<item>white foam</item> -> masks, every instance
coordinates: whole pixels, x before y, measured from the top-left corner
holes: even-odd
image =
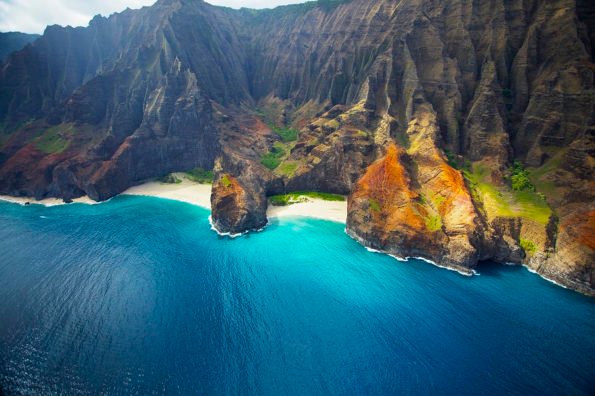
[[[479,274],[474,270],[469,268],[469,272],[460,270],[456,268],[451,267],[439,264],[431,260],[421,257],[414,257],[412,258],[417,259],[425,262],[440,268],[456,272],[464,276],[466,276],[470,277]]]
[[[238,233],[222,232],[216,228],[212,220],[212,216],[210,214],[208,217],[209,224],[211,225],[211,230],[215,231],[218,235],[228,237],[233,239],[247,234],[250,232],[261,232],[270,224],[268,223],[264,226],[258,229],[243,231],[245,232]]]
[[[525,264],[523,264],[521,265],[529,271],[529,272],[537,275],[547,281],[563,288],[568,289],[568,287],[554,280],[549,278],[544,275],[539,273],[535,270],[529,267]]]
[[[435,266],[440,268],[456,272],[462,275],[467,276],[480,275],[474,270],[470,268],[470,272],[462,271],[458,269],[443,265],[437,263],[431,260],[421,256],[409,257],[409,256],[404,258],[397,256],[393,254],[389,254],[390,257],[392,257],[401,262],[407,262],[411,259],[419,260]]]
[[[404,258],[393,254],[387,254],[391,257],[397,260],[398,261],[403,262],[407,262],[409,261],[408,258]],[[384,253],[379,251],[378,251],[378,253]]]
[[[367,251],[374,253],[385,253],[379,250],[375,249],[365,246],[364,246]]]
[[[5,195],[0,195],[0,201],[3,201],[11,203],[18,204],[23,206],[28,205],[41,205],[47,207],[66,205],[74,203],[93,204],[98,204],[102,202],[94,201],[87,196],[85,196],[73,199],[72,202],[66,203],[62,199],[54,198],[46,198],[41,200],[37,200],[31,197],[17,197]]]
[[[242,233],[236,233],[222,232],[217,229],[214,224],[212,220],[212,216],[210,214],[208,217],[209,224],[211,225],[211,230],[215,231],[218,235],[232,238],[236,238],[241,236],[246,232]]]

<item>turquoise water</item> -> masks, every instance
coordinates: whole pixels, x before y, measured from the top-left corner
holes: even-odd
[[[90,206],[77,204],[47,208],[0,203],[0,388],[7,394],[81,393],[86,394],[256,394],[260,395],[349,394],[590,394],[595,388],[595,301],[551,284],[521,268],[485,264],[480,267],[481,275],[470,278],[417,261],[403,263],[386,256],[368,252],[343,233],[343,225],[319,220],[294,218],[275,221],[266,231],[231,240],[219,237],[209,229],[207,210],[177,202],[144,197],[118,197],[105,204]]]

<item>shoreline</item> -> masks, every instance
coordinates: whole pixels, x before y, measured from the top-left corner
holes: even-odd
[[[211,184],[202,184],[189,180],[181,174],[174,174],[182,181],[179,183],[163,183],[156,181],[151,181],[135,186],[131,187],[119,194],[120,195],[145,196],[169,199],[187,203],[210,210],[210,206]]]
[[[146,196],[174,200],[187,203],[210,210],[211,184],[201,184],[190,180],[182,173],[174,173],[182,181],[178,183],[163,183],[156,181],[150,181],[130,188],[117,195]],[[277,206],[269,205],[267,209],[267,215],[269,219],[299,216],[320,219],[345,224],[347,216],[347,201],[327,201],[315,198],[307,198],[307,201],[285,206]],[[0,195],[0,201],[4,201],[22,205],[33,204],[47,206],[68,205],[62,199],[54,198],[47,198],[40,201],[30,197],[14,197],[6,195]],[[101,204],[86,196],[73,199],[72,203],[93,204]]]
[[[145,196],[179,201],[210,210],[211,184],[202,184],[189,180],[182,174],[176,174],[182,182],[173,184],[150,181],[127,189],[119,195]],[[326,201],[321,199],[308,197],[306,201],[284,206],[274,206],[269,204],[266,216],[270,219],[277,219],[291,217],[302,217],[319,219],[346,224],[347,212],[347,201]],[[49,207],[74,203],[91,205],[100,204],[108,201],[98,202],[86,196],[73,199],[71,203],[65,203],[62,199],[50,198],[39,200],[29,197],[15,197],[7,195],[0,195],[0,201],[23,205],[41,205]],[[412,258],[424,261],[436,267],[456,272],[461,275],[468,277],[481,275],[480,271],[464,272],[456,268],[444,266],[422,257],[400,257],[394,254],[370,248],[358,238],[355,238],[347,231],[346,234],[359,243],[368,251],[387,255],[398,261],[405,262]],[[581,292],[561,283],[542,274],[522,263],[525,269],[552,284],[570,290]],[[209,214],[209,221],[212,230],[221,235],[233,238],[243,235],[245,233],[236,234],[222,233],[214,228]],[[262,231],[266,227],[256,231]]]
[[[68,203],[64,202],[62,199],[56,198],[45,198],[41,200],[37,200],[31,197],[17,197],[6,195],[0,195],[0,201],[2,201],[22,205],[40,205],[48,207],[54,206],[65,205],[76,203],[92,205],[102,203],[93,200],[87,196],[84,196],[73,199],[72,202]]]

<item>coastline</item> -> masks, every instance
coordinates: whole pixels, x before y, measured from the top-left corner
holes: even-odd
[[[175,173],[181,183],[163,183],[156,181],[150,181],[124,190],[120,195],[148,196],[174,200],[184,202],[210,210],[211,185],[198,183],[188,179],[183,173]],[[307,201],[285,206],[268,206],[267,213],[268,219],[298,216],[314,218],[337,222],[345,224],[347,216],[347,201],[327,201],[315,198],[308,198]],[[22,205],[31,204],[38,204],[46,206],[66,205],[63,200],[56,198],[47,198],[40,201],[30,197],[14,197],[0,194],[0,201],[4,201]],[[95,204],[101,203],[93,200],[86,196],[73,199],[72,203]]]
[[[17,197],[6,195],[0,195],[0,201],[4,201],[21,205],[35,205],[52,206],[65,205],[70,203],[65,203],[62,199],[56,198],[46,198],[41,200],[37,200],[31,197]],[[79,203],[92,205],[95,204],[99,204],[100,202],[95,201],[87,196],[83,196],[78,198],[73,199],[71,203]]]
[[[201,184],[188,179],[182,172],[175,175],[182,181],[178,183],[163,183],[156,181],[150,181],[127,189],[119,195],[147,196],[183,202],[210,210],[211,184]],[[269,204],[267,211],[268,219],[291,217],[303,217],[314,218],[346,224],[347,212],[347,201],[327,201],[316,198],[307,197],[306,201],[284,206],[274,206]],[[360,238],[351,234],[346,229],[346,234],[359,243],[369,251],[388,255],[398,261],[407,262],[410,258],[419,259],[440,268],[456,272],[464,276],[476,276],[481,274],[474,270],[466,271],[453,267],[442,265],[422,257],[400,257],[392,253],[371,248]],[[39,200],[29,197],[15,197],[7,195],[0,195],[0,201],[23,205],[41,205],[50,207],[71,204],[57,198],[48,198]],[[526,265],[522,264],[528,271],[555,285],[571,290],[576,290],[533,269]],[[102,203],[93,200],[86,195],[72,200],[72,203],[93,205]],[[209,221],[212,230],[220,235],[235,238],[246,233],[232,234],[219,232],[213,225],[209,214]],[[262,231],[266,227],[256,231]]]

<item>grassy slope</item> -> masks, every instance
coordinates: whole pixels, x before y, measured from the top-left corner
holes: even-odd
[[[308,197],[311,198],[320,199],[328,201],[345,201],[345,197],[341,195],[319,192],[301,191],[286,194],[270,196],[271,203],[276,206],[283,206],[306,201]]]
[[[488,181],[489,175],[489,170],[479,164],[474,164],[469,171],[464,171],[466,177],[470,182],[471,186],[478,194],[482,200],[485,209],[489,218],[502,217],[521,217],[533,220],[545,226],[548,222],[552,211],[546,202],[538,193],[529,191],[514,191],[506,187],[498,187],[492,184]]]
[[[33,143],[37,149],[47,154],[56,154],[64,151],[70,146],[70,138],[75,132],[74,125],[70,124],[61,124],[49,128],[33,141]]]

